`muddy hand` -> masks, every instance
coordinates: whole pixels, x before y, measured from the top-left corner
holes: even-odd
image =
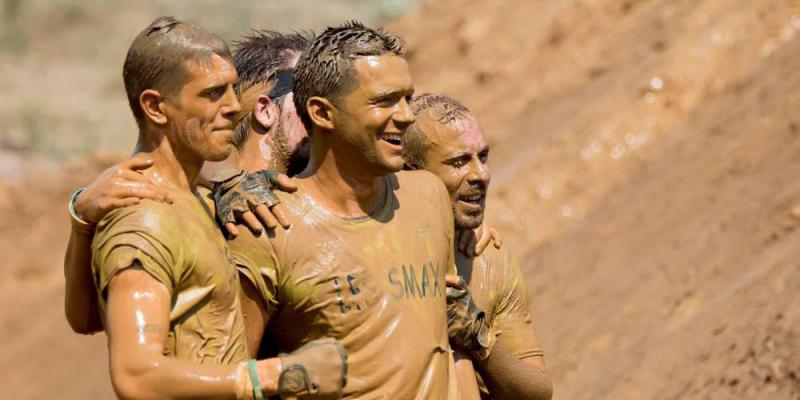
[[[91,223],[97,223],[110,211],[114,209],[137,204],[143,199],[172,203],[172,199],[167,190],[154,184],[150,178],[144,175],[140,171],[150,168],[153,164],[152,160],[139,157],[134,158],[115,165],[105,170],[75,199],[73,207],[80,218]]]
[[[338,341],[331,339],[323,339],[308,343],[290,354],[280,354],[281,370],[278,387],[281,398],[337,399],[341,397],[343,389],[346,384],[347,370],[347,352]]]
[[[484,223],[472,230],[462,230],[458,231],[457,238],[459,252],[470,257],[477,256],[483,253],[491,242],[495,248],[500,249],[502,245],[502,238],[496,229],[489,227]]]
[[[447,275],[446,280],[447,287],[446,292],[448,324],[448,332],[451,344],[455,347],[465,350],[474,357],[481,359],[487,358],[491,352],[496,339],[495,334],[484,312],[475,305],[470,290],[461,276]]]
[[[231,237],[236,237],[239,233],[236,223],[244,224],[256,235],[260,234],[263,229],[275,229],[279,224],[284,228],[290,227],[285,212],[279,200],[272,190],[274,188],[290,192],[297,189],[286,175],[266,170],[253,173],[247,174],[242,173],[224,181],[215,183],[214,196],[217,209],[217,217]]]

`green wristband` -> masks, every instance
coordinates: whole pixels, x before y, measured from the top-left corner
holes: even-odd
[[[253,398],[256,400],[264,400],[263,389],[261,383],[259,379],[258,374],[256,367],[256,361],[253,359],[247,361],[247,366],[249,373],[253,390]]]

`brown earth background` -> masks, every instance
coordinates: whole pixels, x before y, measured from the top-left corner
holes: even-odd
[[[441,0],[419,4],[415,1],[306,1],[176,2],[3,0],[0,33],[0,255],[0,397],[10,399],[66,399],[111,398],[104,334],[87,337],[72,334],[64,320],[62,260],[68,231],[65,203],[69,193],[130,151],[135,135],[119,75],[125,52],[134,34],[157,15],[170,14],[191,19],[233,40],[248,27],[284,30],[321,27],[352,18],[383,25],[408,40],[410,61],[418,92],[444,92],[462,100],[477,113],[492,146],[493,177],[488,215],[524,266],[534,316],[558,399],[800,399],[800,183],[797,179],[800,143],[800,1],[766,0]]]

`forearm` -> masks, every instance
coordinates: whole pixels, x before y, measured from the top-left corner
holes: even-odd
[[[214,182],[217,181],[224,180],[234,175],[238,171],[242,170],[238,156],[236,151],[233,151],[229,157],[223,161],[215,162],[206,161],[196,179],[196,184],[210,189],[214,189]]]
[[[91,262],[91,244],[94,233],[87,227],[74,222],[72,227],[64,262],[65,286],[65,312],[67,320],[70,326],[76,333],[89,334],[101,331],[102,327],[97,302],[97,295],[92,275]]]
[[[246,399],[251,397],[236,394],[249,393],[239,389],[250,383],[250,375],[237,364],[224,365],[208,364],[165,356],[165,345],[169,337],[170,325],[169,315],[172,297],[166,286],[156,280],[137,263],[116,273],[109,284],[106,317],[112,383],[116,393],[121,399],[196,399],[201,398]],[[266,387],[269,393],[275,393],[280,370],[280,359],[264,360],[256,364],[262,387]],[[197,356],[214,356],[213,349],[199,350]]]
[[[487,359],[478,361],[473,360],[493,398],[498,400],[507,399],[551,399],[553,390],[551,382],[543,367],[539,368],[519,359],[498,341]]]
[[[117,395],[124,399],[237,399],[237,393],[241,393],[242,378],[247,381],[247,385],[252,384],[247,376],[237,376],[238,364],[227,365],[209,364],[201,364],[156,355],[139,359],[128,358],[116,363],[112,361],[112,382]],[[281,364],[278,357],[258,362],[256,367],[263,392],[266,396],[276,395]]]
[[[456,352],[454,355],[456,375],[457,376],[459,392],[461,400],[480,400],[480,391],[478,387],[476,373],[471,360],[460,352]]]

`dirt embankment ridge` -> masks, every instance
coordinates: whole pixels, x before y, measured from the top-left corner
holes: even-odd
[[[799,269],[800,183],[795,179],[800,153],[800,4],[792,1],[536,1],[439,1],[390,27],[408,39],[412,67],[418,91],[442,91],[464,100],[479,116],[492,143],[493,177],[489,216],[504,232],[525,266],[536,319],[559,399],[797,398],[800,394],[800,280]]]
[[[559,399],[797,399],[800,393],[800,276],[797,272],[800,253],[800,185],[795,178],[800,150],[800,5],[797,1],[662,0],[512,1],[440,0],[391,24],[389,29],[405,37],[418,91],[444,92],[461,99],[477,113],[492,144],[493,179],[489,214],[525,267],[534,314]],[[68,231],[63,203],[70,191],[117,158],[101,157],[72,166],[0,152],[0,227],[5,265],[0,271],[0,339],[6,347],[0,354],[0,389],[8,398],[35,399],[56,395],[63,399],[111,398],[104,336],[82,337],[71,334],[63,319],[60,265]],[[8,173],[23,168],[26,174]]]

